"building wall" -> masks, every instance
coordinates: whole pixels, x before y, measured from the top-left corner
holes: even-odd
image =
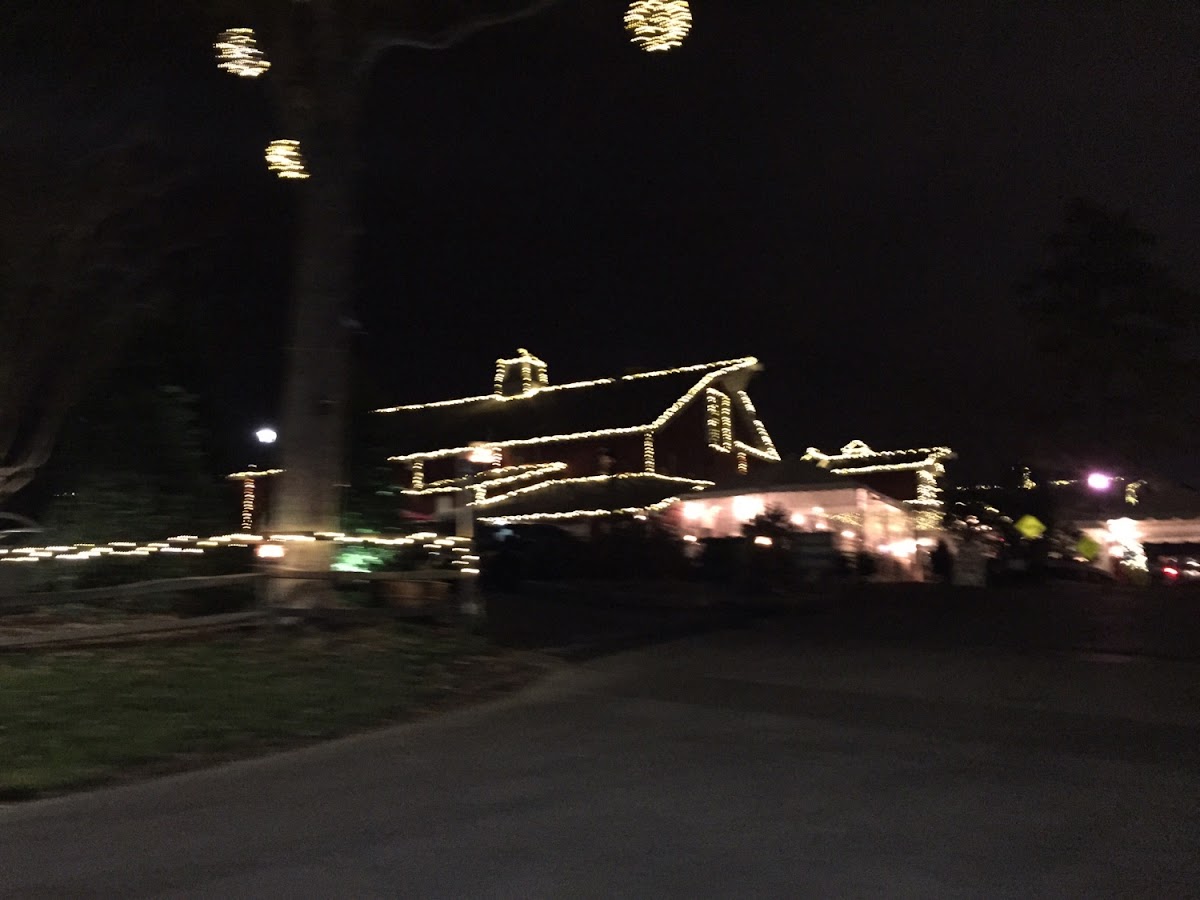
[[[699,537],[734,537],[743,534],[743,525],[767,510],[781,508],[787,515],[792,526],[801,531],[830,531],[836,533],[838,546],[846,552],[863,551],[892,558],[907,568],[913,560],[918,549],[911,516],[906,508],[883,499],[860,486],[841,489],[765,491],[735,496],[706,496],[702,494],[675,505],[671,514],[683,531]]]
[[[609,473],[639,472],[643,470],[643,443],[641,435],[617,435],[619,436],[587,438],[569,441],[505,448],[502,465],[509,465],[546,462],[565,462],[569,468],[555,477],[581,477],[601,474],[600,456],[604,450],[612,457]]]
[[[904,470],[857,474],[849,474],[844,477],[865,485],[880,493],[898,500],[909,500],[917,498],[917,472]]]

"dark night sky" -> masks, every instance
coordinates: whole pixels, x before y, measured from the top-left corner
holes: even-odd
[[[364,131],[364,230],[358,312],[366,330],[360,355],[373,402],[414,402],[488,390],[494,358],[525,345],[548,361],[554,382],[753,353],[767,366],[751,393],[784,451],[835,447],[856,436],[878,446],[949,443],[969,452],[1005,442],[1020,425],[1012,411],[1030,385],[1013,287],[1032,269],[1068,198],[1079,194],[1125,209],[1162,238],[1163,258],[1191,283],[1200,275],[1200,5],[1178,2],[797,3],[793,0],[694,2],[695,28],[682,50],[649,56],[630,47],[620,27],[624,2],[565,0],[541,17],[481,34],[452,52],[393,51],[375,73]],[[215,73],[203,36],[172,53],[159,96],[180,146],[194,141],[206,154],[196,208],[227,223],[208,272],[224,286],[202,304],[238,331],[209,360],[212,397],[229,411],[223,427],[238,434],[272,409],[289,263],[285,227],[292,184],[277,184],[262,170],[261,147],[274,135],[261,87]]]

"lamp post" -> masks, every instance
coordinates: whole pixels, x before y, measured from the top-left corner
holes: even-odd
[[[260,478],[278,474],[278,470],[271,468],[269,464],[261,467],[256,463],[250,465],[246,472],[232,474],[230,478],[242,478],[241,531],[253,532],[257,524],[262,531],[265,523],[261,521],[257,511],[262,505],[257,495],[256,480]],[[279,435],[272,427],[262,426],[253,433],[260,446],[265,447],[274,443]],[[258,462],[268,462],[261,458],[263,454],[257,454],[260,458]]]

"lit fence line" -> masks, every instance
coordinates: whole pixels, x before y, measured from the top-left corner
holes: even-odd
[[[115,541],[103,544],[91,543],[56,544],[39,547],[0,548],[0,563],[26,564],[50,561],[84,561],[108,557],[147,557],[164,554],[204,554],[207,550],[235,546],[256,547],[264,543],[277,543],[328,541],[349,545],[367,545],[385,547],[399,547],[419,545],[431,549],[452,548],[456,545],[470,544],[470,537],[439,536],[436,532],[424,532],[394,538],[366,535],[350,535],[338,532],[319,532],[314,534],[261,534],[235,533],[202,538],[196,535],[179,535],[162,541],[146,542]]]

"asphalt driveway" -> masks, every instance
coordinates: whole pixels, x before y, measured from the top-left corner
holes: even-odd
[[[0,897],[341,897],[1200,897],[1200,668],[1196,664],[1110,657],[826,644],[803,638],[803,621],[775,619],[751,629],[702,636],[560,669],[533,689],[488,706],[288,754],[112,790],[0,809]]]

